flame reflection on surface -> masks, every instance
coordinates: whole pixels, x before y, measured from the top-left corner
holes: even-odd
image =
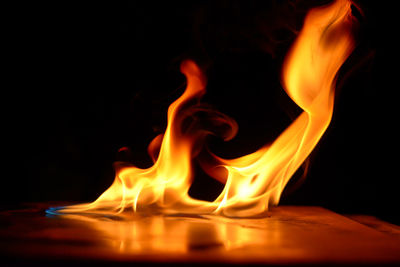
[[[26,224],[26,215],[22,214],[20,218],[9,216],[9,227],[0,231],[1,236],[21,236],[21,242],[25,244],[27,250],[36,253],[70,258],[72,256],[87,259],[103,259],[132,262],[175,262],[194,263],[199,262],[218,263],[235,263],[248,264],[253,263],[279,265],[292,263],[302,265],[344,263],[350,264],[359,263],[371,264],[395,261],[399,261],[399,242],[398,238],[365,226],[343,216],[319,207],[282,206],[271,208],[268,212],[269,217],[257,218],[231,218],[215,215],[181,215],[149,214],[135,213],[133,217],[126,219],[86,213],[58,215],[53,218],[46,218],[36,215],[30,224]],[[31,239],[39,241],[33,246],[29,246]],[[5,239],[7,248],[14,245]],[[19,251],[24,246],[18,245],[16,249]]]
[[[87,235],[94,235],[101,245],[122,253],[135,254],[151,253],[160,254],[170,253],[179,254],[207,250],[223,252],[239,249],[241,250],[254,247],[265,247],[266,243],[277,247],[291,239],[286,234],[287,230],[292,231],[297,225],[288,222],[289,227],[285,226],[285,222],[293,215],[295,216],[291,219],[294,223],[296,215],[289,207],[287,210],[275,212],[273,220],[263,218],[249,219],[234,219],[212,215],[195,216],[163,215],[153,215],[147,216],[137,215],[126,220],[119,217],[109,218],[95,214],[90,216],[86,214],[66,214],[61,216],[72,224],[79,224],[79,228],[87,228]],[[291,254],[303,251],[299,248],[290,248]]]

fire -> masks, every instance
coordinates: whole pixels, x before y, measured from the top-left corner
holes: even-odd
[[[205,92],[206,80],[200,69],[193,61],[188,60],[181,63],[181,71],[187,78],[187,87],[183,94],[168,107],[168,124],[164,134],[156,137],[150,144],[148,151],[155,164],[149,168],[143,169],[130,165],[119,164],[116,169],[116,176],[112,185],[93,203],[75,205],[61,208],[57,213],[88,213],[121,214],[125,210],[124,214],[134,214],[138,212],[161,212],[167,214],[216,214],[232,217],[243,217],[261,215],[267,211],[270,206],[278,204],[283,190],[288,181],[312,151],[329,125],[332,117],[334,101],[335,78],[339,69],[354,48],[352,33],[353,18],[351,14],[351,2],[347,0],[336,0],[332,4],[310,10],[305,19],[303,27],[284,61],[282,74],[283,86],[287,94],[303,111],[272,144],[263,146],[253,153],[234,159],[224,159],[210,152],[207,160],[201,160],[201,165],[209,175],[225,184],[224,189],[214,201],[210,202],[191,198],[188,193],[193,178],[192,161],[197,155],[198,146],[213,129],[201,129],[194,123],[187,125],[186,121],[197,112],[212,113],[212,123],[217,127],[221,125],[229,125],[230,131],[224,133],[224,138],[228,140],[234,137],[237,129],[236,124],[232,119],[220,113],[201,108],[199,101]]]

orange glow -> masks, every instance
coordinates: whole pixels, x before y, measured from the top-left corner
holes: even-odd
[[[137,212],[160,212],[168,214],[216,214],[232,217],[242,217],[262,215],[272,206],[278,204],[283,190],[291,177],[306,159],[318,142],[330,123],[332,115],[334,100],[335,78],[339,69],[353,49],[354,43],[351,32],[353,18],[351,14],[351,2],[347,0],[338,0],[329,5],[310,10],[306,18],[302,29],[284,61],[282,75],[283,86],[288,95],[303,111],[282,133],[273,143],[263,147],[253,153],[234,159],[224,159],[210,152],[212,160],[201,165],[209,175],[225,184],[223,191],[213,202],[192,199],[188,194],[193,176],[192,161],[196,154],[196,145],[209,131],[205,129],[200,130],[195,127],[184,128],[184,120],[199,109],[197,104],[205,92],[206,80],[198,66],[192,61],[184,61],[181,66],[181,71],[187,78],[187,87],[183,94],[168,107],[168,124],[164,134],[156,137],[150,144],[148,151],[154,162],[153,166],[147,169],[141,169],[131,165],[119,165],[116,170],[116,176],[113,184],[93,203],[70,206],[58,211],[62,213],[97,213],[131,215]],[[218,114],[217,123],[230,125],[231,131],[224,135],[226,140],[233,138],[237,129],[235,122],[222,114]]]

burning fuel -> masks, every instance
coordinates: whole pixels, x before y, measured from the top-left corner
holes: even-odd
[[[235,159],[224,159],[209,151],[210,160],[201,165],[209,175],[225,184],[224,189],[213,202],[192,199],[188,193],[194,176],[192,162],[196,154],[196,146],[211,130],[184,126],[184,121],[195,112],[213,112],[200,109],[198,104],[206,89],[206,80],[200,68],[191,59],[181,63],[181,72],[187,77],[187,87],[183,94],[168,107],[168,124],[164,134],[156,137],[149,145],[149,153],[155,164],[149,168],[143,169],[130,165],[122,165],[117,168],[114,183],[93,203],[69,206],[58,210],[59,213],[133,214],[137,212],[154,212],[168,214],[213,214],[234,217],[244,217],[261,215],[267,211],[269,207],[278,204],[282,192],[289,180],[315,147],[329,125],[332,117],[334,102],[335,80],[339,69],[354,48],[352,33],[353,17],[351,13],[351,2],[347,0],[336,0],[332,4],[310,10],[305,19],[303,27],[287,55],[283,64],[282,77],[284,89],[289,96],[303,111],[280,135],[273,143],[264,146],[252,153]],[[233,138],[237,130],[237,125],[232,119],[215,111],[211,117],[217,125],[227,125],[230,130],[223,134],[223,138],[227,140]]]

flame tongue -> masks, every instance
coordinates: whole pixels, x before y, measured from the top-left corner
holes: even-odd
[[[118,165],[116,169],[117,174],[113,184],[93,203],[87,204],[76,205],[68,207],[60,212],[79,212],[96,210],[97,213],[102,210],[106,211],[110,209],[119,212],[128,209],[132,209],[135,211],[145,208],[149,209],[156,208],[165,209],[187,197],[192,177],[191,166],[192,154],[194,142],[190,135],[185,135],[182,131],[182,125],[185,118],[185,109],[193,101],[200,98],[205,92],[205,81],[199,68],[193,61],[184,61],[181,65],[181,70],[187,79],[187,87],[184,93],[168,107],[168,121],[167,128],[164,134],[156,137],[149,145],[149,153],[155,162],[153,166],[147,169],[142,169],[124,164]],[[156,151],[159,147],[158,157]]]
[[[338,0],[327,6],[312,9],[306,17],[303,28],[288,54],[283,66],[283,83],[286,92],[297,105],[305,111],[269,146],[265,146],[251,154],[235,159],[223,159],[211,153],[212,161],[202,164],[206,172],[216,179],[225,182],[225,187],[215,201],[211,202],[192,199],[188,194],[192,178],[191,162],[195,154],[195,145],[209,130],[183,129],[184,121],[197,109],[195,104],[205,92],[205,80],[198,66],[193,61],[184,61],[180,69],[187,79],[187,88],[180,98],[171,104],[168,110],[168,125],[164,134],[155,138],[149,146],[149,152],[155,164],[147,169],[141,169],[134,166],[119,165],[114,183],[93,203],[70,206],[60,210],[61,213],[76,212],[119,212],[130,209],[137,211],[152,210],[156,209],[166,213],[182,213],[219,214],[236,217],[252,216],[264,213],[269,206],[278,204],[282,191],[291,177],[311,152],[329,125],[333,111],[335,78],[339,69],[354,47],[351,31],[352,20],[351,11],[351,3],[347,0]],[[229,118],[216,112],[213,119],[219,124],[227,124],[232,130],[226,135],[226,139],[232,138],[236,131],[236,124]]]
[[[238,159],[230,160],[218,159],[229,171],[228,181],[222,199],[223,204],[221,208],[224,214],[231,216],[246,216],[263,212],[271,205],[278,204],[280,197],[285,185],[311,152],[329,125],[332,116],[334,97],[334,80],[339,69],[353,49],[354,44],[351,32],[351,2],[344,0],[339,0],[328,6],[311,10],[306,17],[303,28],[287,56],[283,68],[283,79],[285,90],[295,103],[305,111],[268,147],[264,147],[254,153]]]

